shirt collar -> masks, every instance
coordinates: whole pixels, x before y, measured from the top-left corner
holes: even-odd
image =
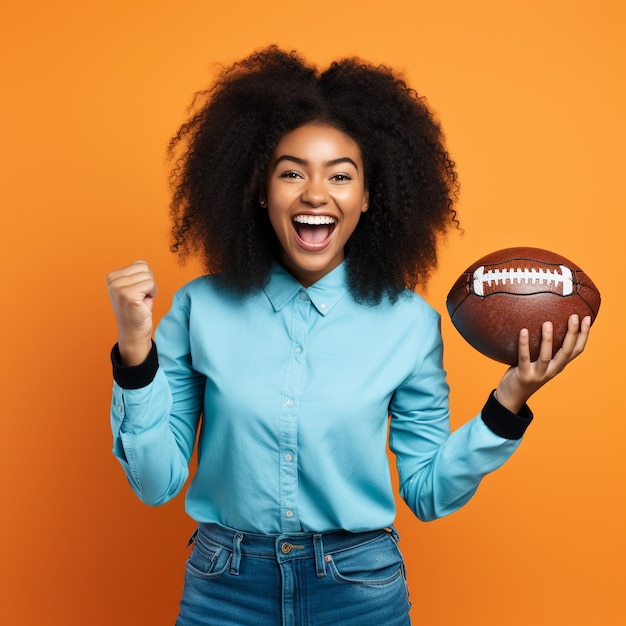
[[[348,291],[345,262],[334,269],[308,288],[304,288],[298,281],[281,266],[276,264],[271,272],[270,279],[264,289],[267,296],[276,312],[280,310],[296,297],[308,297],[321,315],[326,316],[334,307],[337,303]]]

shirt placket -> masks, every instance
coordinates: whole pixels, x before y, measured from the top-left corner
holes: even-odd
[[[300,397],[305,373],[305,346],[311,308],[311,301],[306,291],[302,290],[293,301],[290,334],[290,350],[283,390],[281,411],[279,421],[279,448],[281,532],[285,533],[302,531],[298,511],[298,450],[297,446]]]

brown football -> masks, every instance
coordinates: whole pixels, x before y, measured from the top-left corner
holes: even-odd
[[[530,339],[531,359],[536,360],[538,356],[543,322],[551,321],[554,328],[553,355],[560,348],[567,330],[568,318],[577,313],[581,319],[590,314],[593,323],[598,313],[601,297],[597,288],[584,271],[567,259],[551,251],[529,247],[514,247],[493,252],[478,260],[465,270],[454,284],[447,297],[447,309],[454,326],[468,343],[483,354],[497,361],[515,366],[518,361],[518,336],[522,328],[529,329]]]

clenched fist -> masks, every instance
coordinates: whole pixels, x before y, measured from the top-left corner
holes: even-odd
[[[158,293],[152,272],[145,261],[137,261],[129,266],[112,272],[107,277],[107,284],[110,298],[118,327],[118,346],[123,365],[131,366],[141,364],[146,358],[150,352],[153,326],[152,317],[153,299]]]

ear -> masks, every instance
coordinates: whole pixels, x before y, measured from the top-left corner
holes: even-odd
[[[363,213],[367,211],[369,207],[369,192],[366,190],[364,193],[363,199],[362,212]]]

